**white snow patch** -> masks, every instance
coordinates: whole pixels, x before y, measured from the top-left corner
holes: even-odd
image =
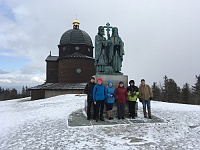
[[[13,100],[0,102],[0,149],[65,149],[69,150],[78,149],[93,149],[97,150],[106,149],[114,149],[118,150],[125,149],[173,149],[178,150],[199,149],[200,145],[200,106],[168,103],[152,101],[152,114],[164,120],[164,123],[133,123],[122,125],[107,125],[76,127],[69,127],[67,123],[69,115],[75,111],[84,108],[85,104],[86,95],[74,96],[76,95],[62,95],[55,97],[33,101],[27,101],[23,102],[24,99]],[[141,103],[139,103],[139,109],[143,109]],[[139,117],[143,116],[139,113]]]
[[[69,116],[72,112],[77,110],[83,108],[86,96],[87,95],[74,96],[76,95],[60,95],[62,96],[58,96],[50,98],[38,100],[33,101],[21,102],[20,101],[25,99],[19,99],[0,102],[0,121],[1,119],[0,126],[0,133],[3,132],[5,133],[5,131],[10,130],[10,127],[15,127],[25,123],[32,122],[36,122],[45,120],[46,118],[55,119],[68,119]]]

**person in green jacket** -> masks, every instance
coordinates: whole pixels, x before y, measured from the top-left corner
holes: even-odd
[[[138,95],[139,95],[138,88],[139,87],[135,86],[135,82],[134,80],[130,80],[129,82],[130,86],[127,87],[128,97],[129,111],[129,115],[130,119],[135,119],[135,108]]]
[[[145,80],[143,78],[141,81],[141,84],[139,88],[139,96],[138,96],[141,103],[142,101],[143,107],[144,118],[147,118],[146,108],[147,106],[148,111],[148,115],[149,119],[153,118],[151,116],[151,107],[150,102],[153,98],[153,94],[151,89],[149,85],[145,84]]]

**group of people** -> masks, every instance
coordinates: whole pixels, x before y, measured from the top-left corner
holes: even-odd
[[[151,90],[150,86],[146,84],[144,79],[141,80],[141,84],[138,88],[135,84],[134,80],[129,80],[129,85],[126,89],[124,86],[124,82],[120,81],[118,87],[114,88],[113,84],[113,80],[109,80],[107,86],[104,85],[103,82],[102,78],[98,78],[96,84],[95,82],[95,78],[93,77],[92,76],[89,82],[86,86],[84,91],[87,95],[87,120],[94,119],[95,119],[97,123],[100,119],[100,121],[105,121],[104,117],[103,116],[104,106],[106,103],[107,116],[109,120],[110,120],[114,119],[113,118],[112,112],[113,106],[116,100],[117,108],[117,115],[118,119],[125,119],[125,108],[126,102],[128,102],[129,110],[129,117],[134,120],[136,116],[135,113],[136,102],[139,97],[139,101],[143,104],[143,109],[144,117],[147,118],[147,114],[146,107],[148,111],[148,118],[151,119],[151,108],[150,101],[152,100],[153,96],[152,90]],[[91,107],[93,107],[93,116],[91,116]]]

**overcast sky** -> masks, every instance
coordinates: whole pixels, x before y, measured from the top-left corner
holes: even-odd
[[[129,76],[129,79],[135,79],[137,86],[141,78],[145,78],[148,84],[152,84],[154,81],[162,83],[165,75],[175,80],[180,87],[187,82],[192,86],[195,82],[195,76],[200,74],[200,0],[108,0],[95,1],[93,0],[41,0],[0,0],[0,87],[19,87],[23,85],[34,86],[43,83],[46,77],[45,71],[46,67],[45,58],[49,55],[49,51],[52,51],[52,55],[58,55],[58,50],[57,46],[59,43],[61,35],[66,31],[72,28],[72,23],[76,16],[80,22],[80,28],[88,33],[91,37],[94,44],[94,38],[97,32],[98,25],[105,25],[108,21],[111,25],[119,28],[119,34],[125,44],[125,54],[123,64],[123,73]]]

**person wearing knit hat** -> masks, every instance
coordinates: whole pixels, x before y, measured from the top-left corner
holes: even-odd
[[[93,93],[93,100],[95,105],[96,103],[96,122],[100,121],[98,120],[100,119],[101,121],[105,121],[103,115],[104,106],[104,102],[106,98],[106,88],[104,84],[103,85],[103,81],[102,78],[98,78],[97,80],[97,84],[94,86]]]
[[[97,81],[98,82],[99,81],[103,82],[103,79],[102,78],[98,78]]]
[[[90,120],[91,118],[91,108],[93,105],[93,119],[95,119],[96,115],[96,106],[93,102],[93,98],[92,93],[93,95],[93,89],[95,85],[95,78],[93,77],[91,77],[89,82],[87,84],[85,88],[84,93],[87,94],[87,120]]]

